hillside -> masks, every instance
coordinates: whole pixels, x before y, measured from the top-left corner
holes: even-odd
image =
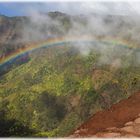
[[[113,43],[109,40],[101,41],[107,35],[101,33],[96,35],[96,30],[89,32],[91,28],[87,29],[88,19],[84,16],[72,16],[58,12],[51,12],[48,14],[42,14],[38,17],[42,22],[41,26],[40,23],[35,21],[39,19],[30,19],[30,17],[13,17],[11,18],[3,16],[0,17],[0,60],[5,60],[5,62],[0,64],[0,123],[2,127],[0,127],[0,136],[19,136],[50,137],[63,137],[67,136],[96,113],[102,110],[110,108],[113,105],[124,99],[126,99],[134,93],[140,91],[140,82],[139,49],[138,42],[131,41],[133,38],[129,39],[121,32],[122,28],[124,31],[134,24],[127,26],[127,18],[116,16],[117,17],[108,16],[104,19],[105,23],[114,27],[114,32],[108,35],[108,37],[118,39],[116,36],[122,37],[127,44],[119,43]],[[32,51],[24,53],[11,63],[5,59],[8,56],[13,53],[29,44],[33,44],[46,40],[46,38],[57,38],[68,34],[77,36],[82,33],[93,37],[100,38],[94,42],[85,44],[80,42],[76,43],[63,43],[50,47],[36,49]],[[119,24],[114,25],[115,21],[119,21]],[[132,47],[128,46],[130,40]],[[97,18],[100,15],[93,15]],[[137,98],[135,102],[137,102],[139,98]]]
[[[135,94],[129,97],[129,98],[119,102],[120,103],[115,104],[110,108],[107,110],[102,111],[98,112],[94,115],[87,121],[78,128],[70,137],[101,137],[105,138],[118,137],[140,137],[140,107],[139,109],[140,103],[140,93],[135,93]]]

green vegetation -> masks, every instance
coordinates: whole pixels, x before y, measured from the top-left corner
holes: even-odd
[[[102,109],[110,107],[113,104],[127,97],[140,89],[140,74],[139,72],[140,68],[133,65],[126,66],[127,62],[127,58],[122,58],[124,63],[124,67],[115,68],[110,64],[98,65],[100,54],[92,50],[88,55],[81,55],[79,51],[71,47],[63,46],[65,47],[56,47],[45,49],[41,49],[37,52],[33,52],[30,56],[30,61],[28,62],[13,68],[12,70],[5,74],[0,77],[0,113],[4,112],[4,118],[0,118],[0,127],[4,130],[1,126],[1,121],[3,125],[7,125],[5,136],[25,136],[48,137],[60,137],[69,135],[74,129],[96,112]],[[12,130],[10,130],[9,123],[12,124]],[[0,132],[0,136],[4,136],[4,134]]]

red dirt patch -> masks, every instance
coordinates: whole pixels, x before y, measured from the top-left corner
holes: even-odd
[[[122,127],[124,124],[137,118],[137,117],[140,112],[140,93],[135,93],[127,99],[123,100],[116,104],[112,105],[112,106],[110,109],[98,112],[94,115],[86,122],[79,127],[71,136],[74,137],[86,137],[91,136],[97,133],[98,132],[104,131],[106,128],[113,127]],[[80,131],[83,130],[85,131]]]

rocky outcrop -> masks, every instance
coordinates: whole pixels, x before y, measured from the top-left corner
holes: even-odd
[[[124,100],[114,105],[109,109],[107,110],[101,111],[97,113],[86,122],[77,129],[70,137],[140,137],[140,93],[135,93],[137,94],[134,94],[127,99]]]

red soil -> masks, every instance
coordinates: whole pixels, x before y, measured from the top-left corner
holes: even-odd
[[[125,123],[133,120],[137,118],[138,114],[140,114],[140,92],[134,94],[127,99],[123,100],[116,104],[112,105],[112,106],[110,109],[98,112],[94,115],[86,122],[79,127],[72,135],[74,137],[80,136],[81,137],[86,137],[91,136],[99,132],[101,132],[105,130],[106,128],[113,127],[122,127]]]

